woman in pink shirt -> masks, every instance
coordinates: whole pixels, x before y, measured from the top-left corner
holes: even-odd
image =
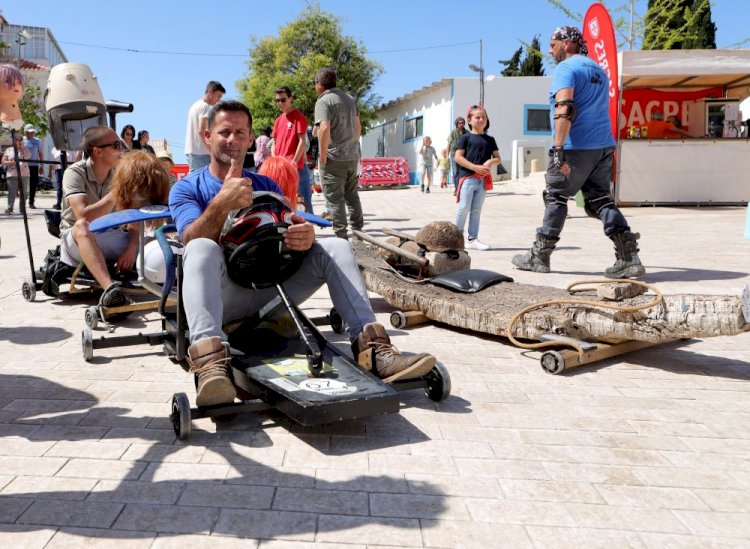
[[[15,155],[13,146],[9,146],[3,155],[2,160],[2,164],[5,169],[6,173],[8,188],[8,206],[4,213],[8,214],[12,214],[16,195],[18,190],[19,177],[15,161]],[[20,166],[20,178],[23,185],[24,192],[24,196],[28,195],[29,181],[29,167],[27,163],[21,161]],[[20,159],[29,159],[31,155],[29,150],[24,145],[22,135],[16,134],[15,140]]]

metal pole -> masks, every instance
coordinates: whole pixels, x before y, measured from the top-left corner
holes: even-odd
[[[632,52],[633,47],[634,35],[633,37],[634,31],[634,0],[630,0],[630,14],[629,37],[628,41],[629,47]]]
[[[16,42],[18,45],[18,67],[20,71],[21,66],[21,62],[22,56],[21,57],[22,50],[22,46],[26,45],[30,36],[31,36],[25,28],[17,33]]]
[[[37,290],[38,289],[33,259],[33,255],[30,238],[28,219],[26,207],[26,197],[23,186],[20,163],[19,152],[16,142],[16,137],[17,133],[15,129],[11,129],[11,133],[18,183],[18,187],[20,202],[20,210],[23,216],[27,249],[29,257],[29,262],[31,274],[31,282]]]
[[[480,38],[480,62],[479,66],[480,70],[479,72],[480,80],[480,105],[484,106],[484,78],[483,55],[483,42]]]

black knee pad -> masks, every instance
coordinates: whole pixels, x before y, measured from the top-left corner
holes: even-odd
[[[562,193],[558,191],[549,191],[545,190],[543,193],[543,198],[545,205],[555,205],[568,207],[567,206],[568,201],[571,197]]]
[[[614,201],[610,195],[606,195],[594,199],[584,198],[584,209],[587,215],[596,219],[600,219],[603,211],[615,207]]]

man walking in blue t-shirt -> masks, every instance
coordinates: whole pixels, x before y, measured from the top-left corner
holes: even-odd
[[[615,204],[610,192],[610,185],[615,147],[609,115],[608,77],[598,64],[587,56],[588,51],[580,31],[574,27],[563,27],[555,30],[550,40],[550,53],[558,64],[554,71],[550,100],[554,131],[550,159],[545,177],[546,189],[544,193],[545,210],[542,227],[538,228],[535,242],[527,253],[514,256],[512,263],[521,270],[545,273],[550,272],[550,256],[558,241],[566,219],[568,200],[580,190],[583,194],[585,211],[590,216],[602,220],[605,235],[614,242],[616,259],[615,264],[604,271],[607,278],[631,278],[644,274],[645,270],[637,254],[639,234],[631,231],[624,216]]]

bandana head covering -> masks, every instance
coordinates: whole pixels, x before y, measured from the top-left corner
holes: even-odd
[[[585,56],[588,55],[588,50],[582,34],[578,28],[571,26],[557,27],[552,34],[552,39],[557,40],[574,42],[578,45],[579,53]]]

